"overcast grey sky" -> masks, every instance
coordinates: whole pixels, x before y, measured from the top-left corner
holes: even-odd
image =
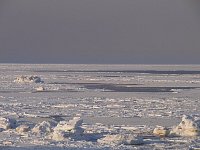
[[[177,64],[200,63],[200,4],[199,0],[0,0],[0,62],[3,63],[133,63],[148,64],[157,63]]]

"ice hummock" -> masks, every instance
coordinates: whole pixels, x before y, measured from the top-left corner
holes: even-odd
[[[18,126],[16,129],[17,132],[21,134],[22,134],[29,131],[30,130],[30,126],[22,124],[23,125]]]
[[[159,126],[158,126],[153,130],[153,134],[157,136],[164,137],[169,135],[170,131],[167,127]]]
[[[5,129],[3,130],[11,129],[16,127],[16,120],[14,119],[4,117],[0,117],[0,128]]]
[[[40,87],[36,87],[35,89],[38,93],[39,92],[45,91],[45,88],[41,86]]]
[[[199,136],[200,134],[200,129],[199,120],[195,120],[193,117],[185,115],[183,115],[181,122],[176,126],[171,128],[171,129],[161,126],[157,126],[153,131],[153,133],[154,135],[163,137],[170,136],[168,137],[181,136],[185,137],[190,136]]]
[[[36,124],[34,128],[32,130],[33,133],[40,134],[45,134],[49,133],[53,131],[53,123],[48,121],[43,121],[43,122]]]
[[[36,76],[21,76],[17,77],[14,81],[14,82],[19,83],[42,83],[43,82],[40,77]]]
[[[83,122],[83,120],[79,117],[75,117],[71,120],[67,121],[60,121],[54,129],[54,132],[52,134],[52,139],[57,141],[61,141],[66,139],[67,137],[74,136],[81,136],[84,131],[82,127],[81,129],[81,126]]]
[[[171,132],[170,131],[170,135],[183,136],[196,136],[200,135],[200,128],[199,123],[198,125],[199,120],[196,120],[190,116],[184,115],[183,114],[182,121],[181,120],[180,124],[173,128]]]

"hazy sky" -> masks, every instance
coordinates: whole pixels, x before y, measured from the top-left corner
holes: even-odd
[[[0,62],[7,63],[140,63],[144,64],[151,63],[165,63],[169,64],[192,63],[200,63],[200,4],[199,0],[0,0]]]

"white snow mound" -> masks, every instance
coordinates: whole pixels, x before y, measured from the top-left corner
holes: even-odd
[[[118,134],[114,135],[107,135],[107,136],[103,138],[98,140],[99,143],[103,144],[107,144],[111,145],[109,144],[120,145],[122,144],[127,145],[139,145],[144,144],[143,138],[142,137],[138,137],[131,135],[127,135]]]
[[[194,120],[195,119],[189,116],[184,115],[182,118],[182,120],[178,126],[174,127],[170,133],[170,135],[181,136],[198,136],[200,133],[200,128],[198,124],[198,121]]]
[[[36,76],[19,76],[21,77],[17,77],[14,81],[14,82],[19,83],[41,83],[42,82],[40,77]]]

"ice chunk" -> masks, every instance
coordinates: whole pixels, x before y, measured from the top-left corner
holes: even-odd
[[[53,126],[51,122],[45,121],[41,122],[43,123],[36,124],[34,128],[32,130],[33,133],[39,134],[43,134],[52,132],[52,130]]]
[[[17,127],[16,130],[18,133],[22,133],[27,132],[31,129],[30,128],[28,125],[21,125]]]
[[[41,83],[42,82],[40,77],[36,76],[19,76],[21,77],[17,77],[14,81],[14,82],[19,83]]]
[[[80,117],[74,117],[73,119],[68,121],[69,122],[65,121],[60,121],[56,127],[55,126],[54,130],[59,130],[69,132],[67,131],[72,131],[72,133],[75,129],[76,131],[81,128],[79,127],[82,125],[83,121]]]
[[[65,140],[67,136],[66,132],[62,131],[57,131],[59,130],[55,131],[54,131],[52,135],[52,139],[56,141],[61,141]]]
[[[44,91],[46,89],[43,87],[38,87],[34,89],[37,91]]]
[[[182,120],[180,124],[178,126],[174,127],[170,133],[170,135],[181,136],[198,136],[200,132],[200,128],[197,123],[197,121],[195,121],[192,117],[184,115],[182,118]]]
[[[16,120],[8,118],[0,117],[0,128],[2,128],[6,130],[9,129],[17,127],[16,126]]]
[[[122,144],[127,145],[139,145],[144,144],[143,138],[141,137],[134,136],[132,135],[127,135],[118,134],[114,135],[107,135],[107,136],[103,138],[98,140],[99,143],[106,144],[114,144],[118,145]]]
[[[169,135],[170,131],[168,128],[161,126],[157,126],[153,131],[153,133],[154,135],[164,137]]]
[[[75,117],[71,120],[67,121],[60,121],[54,129],[54,132],[52,134],[52,139],[57,141],[61,141],[66,139],[68,137],[72,136],[76,136],[80,137],[84,131],[81,127],[83,120],[79,117]]]
[[[8,146],[14,145],[13,144],[13,142],[11,141],[5,140],[7,141],[3,141],[3,145]]]

